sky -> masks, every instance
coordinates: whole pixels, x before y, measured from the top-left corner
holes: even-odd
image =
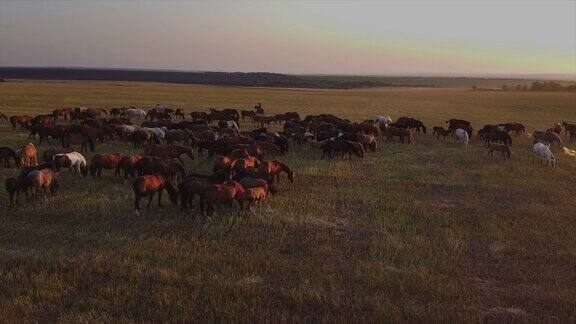
[[[109,1],[0,0],[0,66],[36,66],[168,69],[203,71],[257,71],[301,74],[438,75],[576,74],[576,0],[554,1],[412,1]]]

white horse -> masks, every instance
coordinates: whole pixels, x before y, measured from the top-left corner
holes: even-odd
[[[120,128],[122,133],[125,134],[131,134],[138,130],[139,128],[138,126],[134,125],[121,125]]]
[[[378,125],[382,125],[386,126],[392,123],[392,119],[388,116],[377,116],[376,121],[376,122]]]
[[[85,170],[87,166],[87,162],[84,156],[78,152],[70,152],[72,153],[60,154],[55,154],[54,159],[59,156],[63,156],[67,157],[70,161],[70,166],[69,170],[72,172],[73,171],[79,174],[82,174],[82,170]]]
[[[534,159],[535,155],[539,156],[540,161],[541,166],[543,157],[547,162],[546,161],[546,166],[550,165],[554,167],[555,165],[555,158],[551,151],[549,147],[542,143],[535,143],[533,149],[532,160],[532,164],[534,163]]]
[[[147,113],[143,109],[135,108],[130,108],[126,109],[125,113],[128,117],[129,118],[135,118],[139,117],[141,118],[145,118]]]
[[[468,146],[467,145],[469,141],[468,133],[464,130],[459,128],[455,130],[455,136],[459,143],[464,146]]]
[[[228,128],[232,129],[237,132],[239,132],[239,128],[236,122],[234,121],[225,121],[226,125],[226,128]]]
[[[156,138],[160,141],[164,141],[165,137],[165,132],[166,134],[167,128],[165,127],[156,127],[152,128],[148,127],[144,127],[140,128],[143,130],[147,130],[153,132],[156,136]]]

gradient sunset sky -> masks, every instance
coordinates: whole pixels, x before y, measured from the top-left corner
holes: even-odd
[[[340,1],[259,2],[243,1],[20,1],[0,0],[0,66],[50,66],[170,69],[212,71],[261,71],[290,73],[436,75],[513,74],[576,74],[576,1],[382,1],[378,2]]]

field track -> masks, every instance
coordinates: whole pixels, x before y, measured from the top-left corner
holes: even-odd
[[[133,105],[149,109],[158,102],[190,111],[218,107],[248,109],[261,100],[268,115],[291,110],[306,114],[330,113],[356,121],[385,114],[394,118],[410,115],[421,119],[429,129],[428,135],[417,135],[415,146],[379,141],[379,149],[362,160],[320,160],[320,150],[291,147],[289,154],[279,157],[297,172],[295,184],[283,177],[278,196],[269,200],[255,216],[239,217],[234,213],[220,211],[212,218],[201,222],[193,214],[183,215],[165,199],[165,207],[135,216],[129,183],[114,177],[112,171],[103,171],[103,180],[80,179],[63,171],[61,192],[39,205],[20,200],[17,208],[8,208],[7,192],[0,190],[0,321],[116,321],[120,320],[273,321],[467,321],[502,320],[575,322],[576,318],[576,201],[573,188],[576,178],[576,159],[555,149],[557,168],[546,168],[530,165],[531,140],[527,137],[513,137],[511,161],[487,156],[485,147],[473,140],[464,150],[450,140],[438,141],[430,134],[433,126],[445,126],[446,118],[470,119],[476,130],[486,123],[517,121],[524,123],[528,132],[545,129],[560,121],[576,122],[576,93],[516,92],[475,92],[460,88],[401,88],[358,90],[310,90],[97,82],[0,82],[0,111],[8,115],[45,113],[61,106],[115,107]],[[0,146],[19,146],[29,142],[27,133],[11,130],[5,122],[0,123]],[[185,163],[187,170],[210,171],[212,159],[198,157]],[[115,142],[98,145],[97,152],[134,152],[133,147]],[[1,169],[0,182],[18,171]],[[247,121],[240,128],[251,129]]]

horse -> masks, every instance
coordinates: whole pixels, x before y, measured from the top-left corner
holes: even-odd
[[[403,128],[413,129],[417,132],[415,133],[420,133],[421,128],[424,134],[426,134],[426,128],[422,122],[412,117],[401,117],[395,122],[398,124],[403,126]]]
[[[386,126],[392,123],[392,119],[388,116],[386,115],[376,116],[376,124],[377,124],[382,127],[382,126]]]
[[[10,168],[10,158],[14,159],[15,166],[20,166],[21,161],[15,150],[9,147],[5,146],[4,147],[0,147],[0,159],[3,163],[3,167],[8,168]]]
[[[484,136],[484,140],[486,145],[487,145],[492,142],[499,142],[507,145],[510,146],[512,145],[512,139],[508,132],[501,130],[498,129],[487,133]]]
[[[493,155],[493,152],[496,151],[500,152],[502,158],[505,158],[510,159],[511,155],[511,151],[509,146],[505,144],[493,143],[489,143],[488,147],[488,155]]]
[[[47,190],[49,189],[52,194],[55,194],[58,190],[60,186],[60,182],[55,172],[52,168],[45,168],[47,169],[31,171],[26,177],[29,184],[32,189],[32,195],[35,200],[38,200],[38,192],[42,189],[44,193],[44,197],[47,198]]]
[[[447,130],[442,127],[441,127],[435,126],[437,127],[433,127],[433,134],[437,135],[437,136],[438,141],[441,135],[444,139],[451,133],[451,130]]]
[[[157,174],[174,178],[174,176],[178,176],[180,178],[184,178],[185,172],[181,164],[176,163],[169,158],[164,158],[153,156],[145,156],[135,163],[133,169],[138,176],[145,175],[150,175]]]
[[[557,143],[558,145],[563,146],[563,143],[561,138],[557,134],[553,132],[548,132],[536,131],[532,133],[533,142],[535,145],[538,141],[547,142],[548,142],[552,147],[553,143]]]
[[[503,124],[499,124],[499,126],[502,126],[504,130],[505,131],[509,133],[514,130],[515,136],[519,136],[521,133],[525,133],[525,127],[523,124],[515,122],[510,122]]]
[[[229,120],[222,120],[218,122],[218,126],[222,129],[229,128],[227,129],[231,129],[235,132],[239,132],[239,128],[237,123],[235,121]]]
[[[231,206],[234,201],[236,201],[244,194],[245,190],[239,183],[233,180],[229,180],[222,184],[211,185],[207,187],[204,193],[206,204],[206,215],[211,216],[214,211],[214,206],[218,204],[228,204]]]
[[[19,195],[22,190],[28,198],[28,189],[31,185],[28,179],[25,175],[19,175],[15,177],[11,177],[6,179],[4,184],[5,188],[9,195],[9,201],[10,205],[15,205],[16,201]]]
[[[124,178],[128,180],[128,174],[135,178],[135,172],[134,168],[137,162],[141,160],[142,156],[134,154],[132,155],[126,155],[121,158],[116,165],[116,175],[120,175],[120,170],[124,170]]]
[[[499,125],[486,124],[480,129],[479,129],[477,133],[476,140],[483,139],[481,140],[485,140],[485,135],[488,133],[496,131],[500,131],[500,129]],[[505,130],[508,134],[509,132],[508,130],[507,132],[505,128]]]
[[[404,143],[406,138],[407,140],[407,144],[412,144],[413,142],[413,134],[411,130],[392,126],[385,127],[382,137],[386,137],[387,140],[393,140],[394,137],[399,137],[400,141],[400,142]]]
[[[344,156],[347,152],[350,160],[352,154],[353,154],[361,158],[365,157],[362,145],[360,143],[354,144],[355,142],[348,141],[343,139],[335,139],[333,140],[328,140],[324,142],[321,146],[323,152],[322,159],[324,158],[327,152],[330,158],[332,158],[332,152],[341,153],[341,160]]]
[[[216,156],[213,166],[213,173],[222,170],[226,170],[230,171],[234,163],[237,159],[245,158],[249,158],[250,156],[246,149],[235,149],[229,154],[225,156]]]
[[[125,116],[127,116],[129,119],[134,118],[145,118],[146,116],[146,111],[142,110],[144,109],[134,108],[128,108],[123,112]]]
[[[256,112],[254,111],[245,110],[241,110],[241,116],[244,121],[245,117],[249,117],[251,118],[255,116],[256,116]]]
[[[374,135],[369,134],[349,133],[345,133],[340,136],[340,137],[349,141],[361,143],[363,146],[365,151],[369,149],[371,150],[369,151],[375,152],[376,151],[378,146],[377,141]]]
[[[190,113],[190,115],[193,121],[199,120],[203,120],[210,121],[209,114],[205,112],[195,111],[194,111]]]
[[[455,136],[459,143],[463,146],[467,146],[469,141],[468,133],[466,130],[459,128],[454,131]]]
[[[34,166],[38,164],[37,159],[37,152],[35,146],[31,143],[30,143],[21,147],[19,151],[20,165],[23,166]]]
[[[165,127],[152,127],[154,128],[148,127],[142,127],[141,130],[144,131],[149,131],[154,133],[155,135],[155,139],[158,145],[161,142],[163,142],[165,138],[165,133],[167,130],[167,128]]]
[[[254,205],[261,204],[267,197],[268,192],[266,189],[260,187],[245,189],[244,193],[239,196],[238,201],[242,209],[246,209],[246,207],[255,214],[254,208],[253,210]]]
[[[234,160],[234,161],[231,166],[231,171],[232,175],[238,172],[242,172],[244,171],[253,169],[259,166],[261,162],[255,157],[251,156],[246,158],[241,158]]]
[[[61,138],[61,143],[63,148],[69,148],[71,144],[81,145],[81,152],[83,152],[89,148],[91,152],[95,152],[95,141],[89,136],[83,133],[69,133]]]
[[[549,147],[544,144],[540,143],[536,143],[533,148],[532,159],[532,164],[534,164],[534,156],[538,156],[540,160],[540,165],[542,165],[542,159],[543,157],[546,161],[546,166],[550,165],[554,167],[555,165],[555,158],[551,151]]]
[[[56,167],[56,171],[60,170],[61,167],[69,167],[70,172],[74,172],[82,176],[87,176],[88,172],[87,167],[87,162],[85,158],[81,153],[77,152],[70,152],[72,153],[60,154],[56,154],[54,157],[54,164]]]
[[[553,127],[548,129],[547,132],[552,132],[556,134],[556,135],[560,135],[562,128],[561,124],[560,123],[556,123]]]
[[[95,178],[97,174],[101,180],[102,169],[116,169],[116,175],[119,175],[119,170],[117,167],[120,160],[124,157],[124,153],[114,153],[112,154],[97,154],[92,157],[90,164],[89,171],[92,177]]]
[[[230,180],[230,172],[222,170],[214,173],[211,175],[207,175],[195,173],[188,173],[178,187],[180,192],[181,206],[181,211],[185,211],[189,206],[190,208],[195,195],[199,195],[200,209],[203,212],[205,201],[205,192],[210,185],[217,184],[223,184],[225,181]]]
[[[43,158],[44,162],[53,162],[53,159],[55,155],[60,154],[65,154],[73,152],[75,152],[76,151],[72,148],[51,148],[46,150],[43,154]]]
[[[178,191],[161,175],[143,175],[145,176],[140,176],[132,183],[132,190],[135,197],[135,201],[134,205],[136,214],[140,216],[140,200],[144,197],[150,197],[147,207],[149,211],[154,196],[157,192],[158,196],[158,206],[162,208],[162,201],[161,203],[162,194],[165,189],[168,192],[170,200],[173,204],[177,204]]]
[[[276,177],[277,182],[280,183],[280,175],[283,171],[286,174],[290,182],[294,182],[295,173],[286,164],[281,161],[277,160],[272,160],[270,161],[262,162],[258,167],[260,171],[268,173]]]
[[[17,125],[20,125],[20,130],[26,129],[30,129],[32,123],[31,123],[33,118],[31,116],[23,115],[21,116],[11,116],[9,120],[12,126],[12,130],[15,130]]]
[[[181,157],[182,154],[186,154],[191,160],[194,160],[194,156],[191,148],[179,145],[152,145],[147,147],[144,151],[144,155],[163,157],[172,158],[176,158],[184,163]]]

